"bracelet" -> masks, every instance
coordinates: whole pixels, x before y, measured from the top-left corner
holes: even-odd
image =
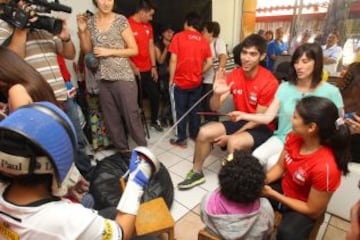
[[[68,38],[64,40],[62,38],[62,42],[66,43],[71,41],[71,38],[69,34],[69,38]]]

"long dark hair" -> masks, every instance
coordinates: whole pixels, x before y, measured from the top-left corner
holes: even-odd
[[[53,91],[50,86],[38,71],[37,71],[22,58],[12,51],[4,47],[0,46],[0,81],[6,84],[9,88],[15,84],[19,84],[23,86],[32,99],[33,102],[44,101],[52,102],[57,105],[59,104],[56,99]]]
[[[349,172],[348,168],[348,164],[351,160],[350,147],[350,131],[348,127],[339,116],[338,108],[336,106],[333,102],[326,98],[313,96],[302,98],[296,106],[296,110],[303,120],[305,124],[314,123],[317,125],[321,145],[327,146],[332,149],[335,156],[335,160],[338,167],[343,173],[345,175]]]
[[[322,81],[323,61],[323,55],[322,50],[320,45],[315,43],[306,43],[301,45],[295,50],[295,51],[291,59],[291,62],[289,72],[289,82],[295,85],[296,85],[298,80],[295,68],[295,64],[300,58],[304,53],[307,58],[314,60],[314,69],[312,75],[312,80],[311,87],[314,88]]]

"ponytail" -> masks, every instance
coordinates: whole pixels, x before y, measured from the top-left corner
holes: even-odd
[[[351,134],[348,126],[344,123],[337,125],[336,126],[335,130],[331,136],[326,139],[325,138],[322,142],[323,145],[327,146],[332,149],[335,157],[336,163],[339,169],[342,171],[343,175],[345,175],[349,173],[348,164],[351,160],[350,144],[351,140]]]

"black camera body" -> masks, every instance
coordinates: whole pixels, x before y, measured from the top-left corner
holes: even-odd
[[[12,0],[7,3],[0,4],[0,19],[2,19],[13,26],[20,29],[27,28],[42,29],[47,31],[55,35],[60,33],[62,30],[62,20],[51,17],[46,15],[41,15],[37,13],[49,13],[52,11],[60,11],[70,13],[72,12],[72,8],[61,4],[56,0],[53,2],[49,2],[46,0],[25,0],[23,1],[31,7],[26,9],[18,7],[19,0]],[[36,18],[36,21],[30,21],[29,22],[30,18]]]

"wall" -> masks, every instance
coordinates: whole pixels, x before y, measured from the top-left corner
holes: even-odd
[[[221,29],[220,37],[228,44],[228,50],[231,51],[233,47],[240,42],[241,19],[241,15],[242,5],[243,0],[212,0],[212,17],[213,21],[217,21],[220,23]]]

